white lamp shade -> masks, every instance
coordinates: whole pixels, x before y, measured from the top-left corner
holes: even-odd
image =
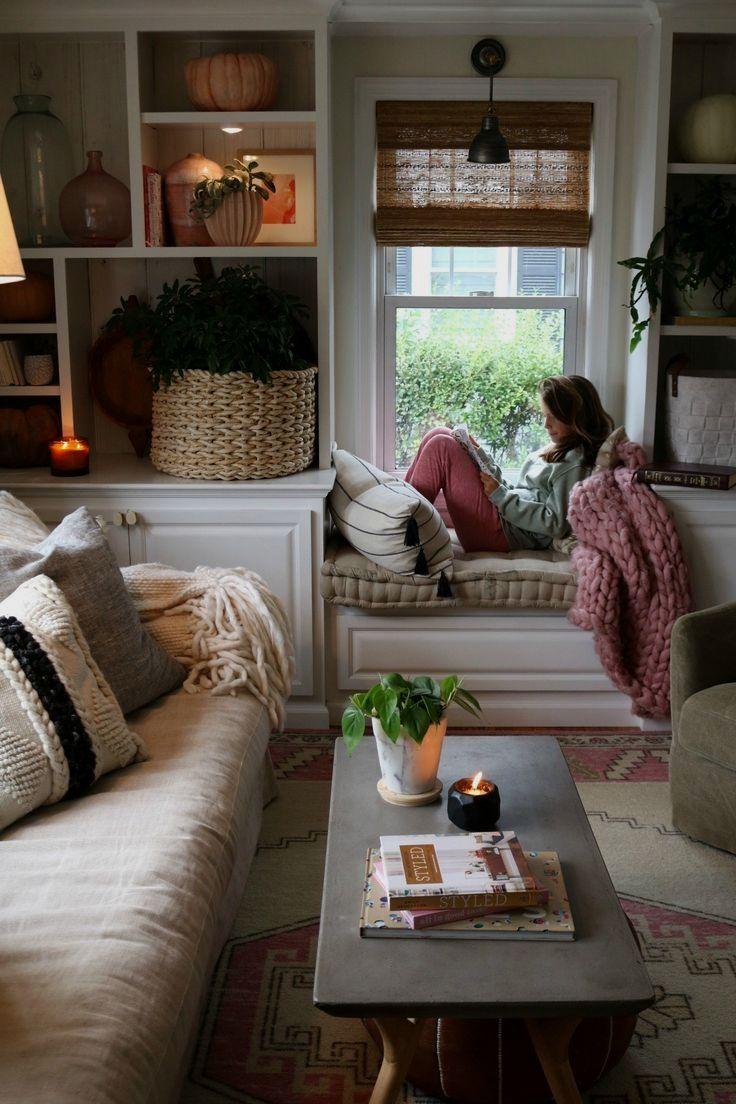
[[[0,283],[19,281],[26,278],[17,243],[10,212],[1,178],[0,180]]]

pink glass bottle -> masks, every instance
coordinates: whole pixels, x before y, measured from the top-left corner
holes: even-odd
[[[129,237],[131,229],[130,191],[124,184],[103,169],[101,150],[87,151],[88,164],[85,172],[68,182],[61,192],[59,203],[60,220],[64,231],[75,245],[106,247],[114,246]]]

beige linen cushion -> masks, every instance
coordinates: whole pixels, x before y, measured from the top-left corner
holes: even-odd
[[[44,575],[26,581],[0,605],[0,829],[45,803],[53,803],[85,791],[103,774],[145,757],[144,745],[128,730],[119,706],[91,654],[76,617],[58,586]]]
[[[0,491],[0,546],[9,544],[24,547],[32,545],[42,540],[48,535],[49,531],[34,511],[7,491]]]
[[[436,577],[444,573],[446,578],[451,576],[453,555],[450,537],[439,513],[434,506],[410,485],[344,450],[337,449],[332,452],[336,475],[335,484],[328,501],[335,526],[349,543],[368,560],[385,569],[403,576]]]
[[[124,713],[143,706],[182,683],[185,670],[159,646],[142,625],[109,544],[89,511],[83,507],[68,515],[53,531],[32,543],[28,542],[35,516],[10,496],[4,496],[0,513],[0,599],[7,597],[25,580],[41,575],[49,576],[58,584],[74,611],[92,653]]]

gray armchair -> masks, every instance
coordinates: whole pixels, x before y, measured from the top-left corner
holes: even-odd
[[[671,691],[673,738],[670,771],[670,784],[674,826],[693,838],[736,853],[736,602],[682,616],[674,625],[671,643]]]

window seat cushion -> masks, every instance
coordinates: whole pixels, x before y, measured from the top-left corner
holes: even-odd
[[[369,609],[454,608],[537,609],[568,610],[573,604],[576,588],[576,576],[569,556],[552,550],[538,551],[525,550],[507,553],[465,553],[453,538],[454,568],[451,583],[453,598],[437,598],[437,579],[414,575],[406,576],[398,575],[374,564],[341,539],[333,536],[328,545],[321,571],[320,590],[323,598],[331,604]]]

